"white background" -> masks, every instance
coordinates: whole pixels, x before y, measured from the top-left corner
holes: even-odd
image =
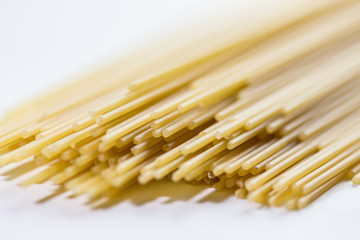
[[[129,192],[112,207],[93,209],[87,202],[86,198],[69,199],[69,193],[63,193],[53,198],[45,199],[57,189],[49,184],[33,186],[23,190],[15,184],[20,180],[8,181],[11,166],[0,170],[5,175],[0,178],[0,238],[5,240],[20,239],[220,239],[239,239],[247,237],[262,239],[282,238],[299,239],[320,238],[331,239],[358,238],[357,223],[360,211],[360,189],[349,182],[342,183],[327,193],[305,210],[296,212],[288,212],[282,209],[270,209],[251,204],[244,200],[237,200],[226,192],[214,193],[200,186],[190,186],[182,184],[156,183]],[[141,0],[100,1],[72,0],[54,1],[40,0],[36,1],[0,0],[0,112],[21,101],[97,65],[162,36],[161,34],[185,27],[195,21],[205,20],[222,14],[229,9],[243,11],[247,4],[243,1],[206,0],[152,1]]]

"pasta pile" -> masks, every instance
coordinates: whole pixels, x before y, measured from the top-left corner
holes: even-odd
[[[360,1],[342,1],[324,0],[319,1],[299,1],[295,4],[289,4],[277,12],[254,22],[247,28],[238,28],[234,25],[224,31],[175,47],[173,42],[136,54],[86,77],[19,106],[8,113],[1,123],[0,144],[0,164],[5,165],[29,160],[35,162],[42,170],[35,173],[22,182],[22,186],[50,181],[67,189],[77,195],[85,194],[92,198],[110,198],[136,184],[146,184],[152,181],[167,179],[174,182],[203,183],[220,190],[225,188],[233,190],[236,197],[271,206],[284,206],[289,209],[302,209],[347,176],[355,185],[360,183]]]

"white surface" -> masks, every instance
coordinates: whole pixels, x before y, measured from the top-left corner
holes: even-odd
[[[0,238],[5,240],[18,239],[194,239],[240,239],[246,237],[254,237],[260,239],[276,238],[305,239],[315,238],[336,239],[348,237],[357,238],[357,219],[360,208],[359,200],[360,194],[359,188],[352,186],[350,182],[342,183],[323,196],[308,208],[299,212],[288,212],[282,209],[270,209],[251,204],[243,200],[238,200],[224,192],[213,194],[200,186],[185,186],[181,184],[171,188],[174,184],[168,183],[171,191],[165,191],[163,182],[128,193],[122,201],[112,207],[94,210],[86,204],[86,198],[68,199],[69,193],[62,194],[47,201],[38,202],[54,191],[54,187],[48,184],[22,189],[16,186],[16,181],[6,181],[7,175],[0,178]],[[189,23],[218,13],[229,4],[238,8],[242,7],[241,1],[195,1],[191,0],[173,1],[115,1],[46,1],[25,1],[1,0],[0,8],[0,112],[5,109],[81,70],[96,65],[99,59],[108,59],[135,46],[142,45],[165,30],[174,30]],[[146,201],[138,203],[138,194],[145,196]],[[183,193],[192,193],[185,202]]]

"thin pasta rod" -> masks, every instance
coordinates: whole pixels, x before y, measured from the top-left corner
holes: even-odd
[[[17,130],[1,138],[0,139],[0,147],[5,147],[5,146],[21,139],[22,139],[22,130],[20,129],[18,130]]]
[[[189,99],[200,92],[199,90],[189,90],[189,91],[173,100],[173,101],[167,103],[160,107],[159,107],[151,112],[151,115],[152,119],[157,119],[166,115],[176,110],[177,110],[177,106],[188,99]]]
[[[95,140],[87,144],[86,144],[78,149],[78,150],[80,153],[80,154],[84,155],[91,152],[96,150],[99,146],[101,142],[101,139],[95,139]]]
[[[296,151],[294,154],[290,154],[293,152],[291,151],[288,152],[291,153],[284,156],[289,156],[273,167],[269,169],[260,175],[255,177],[248,180],[245,185],[248,190],[251,191],[260,187],[260,186],[292,166],[300,161],[312,153],[317,149],[317,145],[313,145],[309,144],[311,145],[307,145],[296,148],[301,150],[300,151]]]
[[[234,176],[230,178],[225,181],[225,187],[229,189],[231,189],[235,187],[236,183],[236,180],[240,177],[238,176]]]
[[[182,103],[177,107],[180,112],[184,112],[194,108],[199,105],[202,101],[206,101],[206,99],[209,99],[215,97],[220,94],[224,94],[223,98],[225,98],[232,93],[238,89],[245,86],[245,80],[235,82],[235,83],[226,79],[225,79],[222,85],[215,89],[210,89],[204,92],[192,97],[192,98]]]
[[[0,163],[2,158],[4,162],[15,161],[20,161],[25,159],[36,154],[40,153],[41,149],[50,144],[72,133],[73,131],[71,127],[72,126],[68,126],[48,136],[38,140],[31,142],[26,145],[22,147],[17,149],[17,151],[14,151],[6,155],[1,156],[0,159]]]
[[[105,96],[101,96],[100,99],[96,98],[95,99],[80,106],[75,107],[65,111],[64,113],[61,112],[54,117],[67,117],[69,121],[67,122],[72,123],[73,125],[74,130],[80,130],[94,123],[95,121],[94,119],[85,115],[83,118],[79,119],[74,119],[70,122],[70,120],[78,115],[78,112],[85,112],[89,109],[88,108],[95,104],[98,104],[98,100],[99,101]],[[49,129],[49,126],[46,127]],[[57,125],[52,125],[55,126]]]
[[[154,131],[155,130],[175,120],[183,114],[178,111],[174,111],[160,118],[156,119],[151,122],[151,127]]]
[[[101,99],[100,95],[108,91],[106,89],[103,93],[100,89],[93,88],[97,90],[93,90],[94,92],[96,91],[96,93],[90,94],[86,93],[86,91],[81,91],[82,94],[79,94],[80,91],[76,92],[76,94],[70,95],[68,96],[76,96],[74,100],[74,98],[65,99],[61,104],[54,108],[47,109],[47,110],[43,112],[43,118],[47,118],[51,117],[60,113],[60,114],[73,108],[79,107],[80,104],[89,105],[97,101],[98,101],[99,96]],[[84,108],[84,106],[80,106],[80,108]]]
[[[276,73],[274,77],[273,73],[268,76],[264,77],[264,78],[269,80],[263,81],[259,81],[259,83],[256,82],[241,90],[237,95],[237,96],[239,100],[252,99],[256,98],[259,96],[270,93],[287,84],[286,78],[293,75],[296,73],[303,71],[303,66],[301,66],[299,71],[298,66],[294,71],[293,66],[289,71],[285,70],[285,72]]]
[[[213,175],[214,177],[218,176],[223,173],[223,171],[219,174],[214,174],[216,173],[215,168],[223,164],[227,164],[233,160],[235,160],[235,158],[234,157],[244,151],[245,151],[245,148],[242,148],[240,147],[232,151],[224,151],[225,155],[213,163],[212,163],[210,167],[210,171]],[[248,147],[251,148],[251,146]],[[246,150],[249,151],[251,150]]]
[[[248,175],[250,172],[250,170],[245,170],[242,168],[240,168],[237,172],[237,173],[240,177]]]
[[[61,172],[53,176],[50,180],[52,181],[56,184],[62,184],[72,178],[83,172],[89,168],[90,166],[90,164],[89,164],[81,166],[73,165],[67,167]]]
[[[193,180],[201,174],[204,173],[213,162],[216,161],[217,158],[211,158],[210,160],[204,163],[203,163],[185,174],[184,179],[187,181],[191,181]]]
[[[337,84],[332,85],[334,86],[327,87],[321,91],[320,91],[315,95],[311,95],[309,94],[307,98],[298,100],[298,102],[293,101],[289,103],[288,104],[283,110],[284,114],[288,114],[291,112],[295,111],[300,108],[307,105],[312,103],[321,97],[333,91],[340,86],[348,81],[352,80],[355,77],[359,74],[358,65],[359,67],[360,63],[356,63],[358,64],[352,68],[350,68],[351,66],[343,71],[342,73],[341,69],[337,69],[336,73],[340,75],[332,75],[332,78],[335,78],[335,81],[339,83]],[[340,81],[343,80],[342,82]]]
[[[280,107],[272,107],[254,116],[250,119],[248,120],[244,123],[244,127],[246,130],[250,130],[254,128],[276,116],[278,116],[281,111]]]
[[[210,134],[208,133],[212,132],[222,126],[227,123],[229,119],[225,119],[225,120],[218,122],[212,125],[205,129],[201,132],[199,133],[199,137],[203,137],[205,135]]]
[[[102,153],[98,153],[97,159],[102,163],[108,162],[107,161],[109,158],[117,156],[118,154],[120,154],[113,149],[109,149],[111,150]]]
[[[144,151],[141,153],[123,161],[118,164],[116,168],[116,173],[120,174],[121,173],[125,173],[129,170],[145,160],[157,153],[160,152],[162,144],[160,142],[153,147]]]
[[[97,158],[98,154],[97,151],[93,151],[95,152],[88,153],[84,155],[82,155],[76,158],[75,160],[75,164],[79,166],[82,166],[87,164],[93,161]]]
[[[339,54],[342,59],[342,61],[331,60],[322,67],[324,67],[329,64],[328,68],[327,66],[328,72],[319,70],[320,76],[316,76],[317,73],[314,74],[315,78],[327,78],[327,83],[314,85],[312,89],[305,94],[299,96],[295,98],[286,105],[283,111],[286,115],[287,114],[297,109],[318,99],[328,93],[333,91],[343,84],[350,80],[358,74],[358,66],[360,63],[354,59],[354,55],[351,55],[359,51],[356,43],[354,46],[351,46],[344,50]],[[351,64],[347,64],[349,60],[351,60]]]
[[[290,188],[286,188],[282,190],[274,195],[269,197],[267,200],[268,204],[271,206],[278,207],[284,205],[286,201],[288,201],[292,196],[293,198],[293,193],[292,193]]]
[[[185,123],[189,120],[186,120],[187,119],[197,115],[198,113],[198,109],[194,109],[194,110],[187,112],[183,114],[174,120],[170,122],[155,130],[153,130],[152,135],[157,138],[164,136],[165,137],[163,133],[164,133],[164,130],[173,125],[180,125],[180,128],[184,123],[183,124],[184,119],[186,122]]]
[[[115,145],[115,141],[118,139],[140,127],[147,124],[151,122],[152,119],[151,114],[153,110],[154,109],[158,108],[158,106],[162,104],[162,100],[160,102],[151,107],[147,110],[128,119],[122,123],[108,130],[106,136],[102,137],[102,142],[99,149],[101,151],[105,151],[109,149]],[[163,100],[166,101],[166,99]]]
[[[295,184],[292,184],[291,188],[294,193],[298,193],[305,194],[307,193],[302,192],[303,187],[309,182],[313,180],[323,173],[328,171],[331,168],[356,151],[359,147],[358,143],[335,157],[325,164],[315,170],[302,178],[294,183]]]
[[[205,162],[199,166],[188,173],[186,174],[191,175],[193,175],[195,179],[199,175],[206,170],[207,171],[210,178],[215,178],[219,176],[221,174],[215,175],[213,171],[215,167],[220,165],[224,163],[226,161],[231,161],[231,159],[240,153],[242,149],[238,149],[235,151],[231,152],[224,150],[226,151],[223,151],[217,155],[214,156],[209,162],[211,164],[207,164],[208,162]],[[192,173],[196,173],[197,174],[192,174]],[[200,170],[203,169],[204,171]],[[206,168],[205,167],[206,164]]]
[[[188,129],[184,129],[180,131],[175,134],[170,136],[166,138],[164,138],[164,139],[166,143],[170,143],[190,133],[192,133],[191,137],[188,137],[186,140],[196,135],[197,133],[196,129],[195,131],[191,131]]]
[[[225,138],[225,139],[230,141],[234,139],[239,136],[245,132],[247,131],[244,129],[240,129],[240,130],[226,137]]]
[[[283,126],[286,124],[288,124],[295,119],[299,119],[300,120],[294,120],[299,122],[298,123],[294,125],[296,126],[307,119],[312,115],[316,116],[322,114],[320,113],[325,112],[330,109],[332,105],[333,107],[333,101],[329,105],[328,101],[330,101],[334,98],[332,97],[338,96],[340,91],[336,91],[335,94],[330,96],[329,100],[327,99],[329,98],[326,98],[320,102],[320,103],[315,106],[311,106],[300,110],[295,113],[276,119],[276,120],[269,124],[266,129],[268,133],[272,133],[278,130],[283,127],[288,127],[289,125]],[[322,101],[328,100],[327,102],[322,103],[324,102]],[[287,133],[291,130],[286,130]],[[343,91],[344,87],[340,90]],[[300,118],[298,117],[301,116]]]
[[[38,155],[34,155],[34,158],[33,156],[35,163],[39,166],[41,166],[49,163],[54,161],[58,159],[58,156],[54,157],[55,158],[50,158],[50,159],[45,156],[41,154],[36,154]]]
[[[278,101],[278,97],[283,95],[284,89],[280,92],[275,94],[273,94],[254,104],[250,107],[247,108],[243,111],[237,112],[230,120],[230,122],[225,124],[217,130],[216,134],[216,138],[219,139],[228,136],[236,131],[237,131],[242,128],[245,124],[245,122],[253,116],[262,111],[273,105],[273,103],[277,102]]]
[[[280,176],[277,176],[264,184],[260,187],[253,191],[250,191],[248,195],[248,200],[251,201],[258,203],[262,203],[265,204],[267,200],[268,196],[267,195],[273,190],[273,186],[280,178]],[[298,167],[299,163],[298,164],[291,167],[290,170],[299,168]],[[246,186],[246,182],[248,181],[245,181],[245,188]],[[287,175],[285,172],[284,175]]]
[[[236,126],[238,130],[241,126],[242,125],[238,125],[242,122],[240,121],[241,122],[233,123],[234,126],[235,124],[234,128]],[[221,135],[224,135],[224,133],[223,133],[220,135],[218,136],[221,137]]]
[[[263,151],[249,159],[242,164],[242,169],[243,167],[245,170],[249,170],[257,164],[265,159],[270,156],[279,151],[283,148],[290,143],[295,140],[298,134],[295,132],[293,133],[288,135],[280,139],[275,143],[273,144]]]
[[[149,104],[145,106],[130,113],[129,114],[130,118],[125,117],[127,118],[123,122],[109,129],[108,129],[107,133],[111,133],[118,130],[118,129],[123,127],[130,123],[130,124],[140,117],[146,114],[151,114],[151,112],[155,109],[159,108],[159,107],[164,105],[165,103],[172,102],[177,95],[175,94],[173,94],[168,96],[153,104]]]
[[[352,168],[348,171],[347,176],[348,179],[351,179],[360,172],[360,163],[358,164],[357,164]]]
[[[297,207],[301,209],[307,206],[316,199],[333,186],[337,183],[341,181],[344,177],[346,173],[344,172],[339,174],[312,192],[302,197],[297,200]]]
[[[352,179],[352,183],[356,185],[359,185],[360,183],[360,174],[358,173],[354,175]]]
[[[175,182],[176,182],[182,179],[187,171],[191,170],[218,154],[226,149],[226,142],[222,142],[218,144],[212,147],[211,147],[203,152],[192,158],[182,164],[181,165],[177,171],[173,173],[172,178]]]
[[[206,109],[207,112],[205,112],[194,119],[191,120],[187,125],[187,126],[190,130],[194,129],[199,126],[213,119],[215,115],[219,110],[224,108],[226,106],[231,102],[233,101],[231,97],[230,99],[225,100],[222,102],[216,105],[211,107],[211,109]]]
[[[257,175],[261,172],[265,171],[265,166],[270,162],[277,158],[283,154],[287,152],[291,149],[297,144],[295,143],[291,143],[289,144],[278,152],[274,154],[268,158],[256,165],[250,169],[250,173],[253,175]]]
[[[152,138],[142,143],[135,146],[134,146],[130,149],[133,154],[135,155],[139,154],[144,151],[150,148],[156,144],[159,143],[161,143],[161,146],[164,145],[165,142],[160,138]]]
[[[61,171],[68,165],[66,162],[60,161],[58,162],[53,164],[46,169],[21,182],[20,185],[21,186],[25,187],[30,185],[32,184],[39,183],[45,181],[60,171]]]
[[[266,142],[252,151],[246,154],[239,157],[234,161],[226,166],[224,169],[224,170],[227,174],[231,174],[238,170],[242,168],[243,163],[254,156],[270,146],[276,142],[276,139],[274,139],[267,142]],[[248,170],[250,169],[246,169],[244,170]]]
[[[359,20],[358,16],[352,15],[353,18],[349,18],[350,14],[352,14],[352,11],[357,11],[356,8],[359,8],[359,5],[353,6],[337,13],[328,20],[320,20],[318,24],[322,25],[321,21],[324,21],[325,27],[323,28],[314,25],[317,25],[313,23],[311,27],[312,27],[313,32],[309,31],[296,38],[295,37],[293,42],[289,41],[283,48],[279,49],[280,53],[277,53],[273,56],[270,55],[267,60],[275,65],[278,62],[282,60],[278,56],[288,51],[293,52],[293,56],[289,58],[288,56],[288,60],[292,59],[296,56],[304,56],[314,50],[321,46],[325,43],[337,38],[342,35],[352,31],[351,29],[357,25]],[[260,72],[255,72],[254,72],[256,77]],[[268,65],[267,68],[271,68],[271,65]],[[271,60],[277,59],[277,61],[271,61]],[[340,20],[341,22],[337,22]],[[280,52],[283,51],[283,53]],[[253,65],[256,66],[256,64]],[[264,69],[261,70],[264,71]]]
[[[196,140],[197,138],[198,137],[194,137],[183,143],[171,150],[165,153],[158,157],[155,161],[157,166],[159,167],[165,164],[170,162],[175,159],[181,156],[182,155],[181,151],[182,147]]]
[[[113,188],[112,187],[105,179],[102,179],[102,181],[100,181],[86,189],[85,194],[87,194],[91,199],[95,199],[100,196],[103,196],[108,192],[109,195],[115,194],[117,189]]]
[[[250,130],[243,133],[237,137],[236,137],[228,142],[227,147],[229,150],[233,149],[243,143],[249,140],[265,130],[265,128],[269,123],[269,121],[268,121]]]
[[[83,185],[89,183],[95,176],[95,175],[92,171],[88,171],[84,173],[65,183],[65,188],[70,191],[71,191],[74,196],[78,195],[84,192],[85,191],[80,189],[85,187]]]
[[[261,33],[261,34],[256,37],[251,37],[252,42],[256,42],[255,38],[256,39],[262,39],[266,36],[273,33],[278,31],[281,29],[285,28],[289,25],[293,24],[301,19],[313,16],[314,15],[318,14],[325,9],[330,9],[320,5],[321,6],[313,6],[313,9],[309,10],[308,8],[306,11],[299,13],[301,12],[295,12],[299,15],[294,16],[296,15],[287,16],[290,20],[280,26],[276,26],[279,24],[274,24],[275,26],[271,28],[269,28],[269,25],[273,25],[268,23],[270,22],[264,23],[268,26],[266,27],[260,27],[261,25],[260,23],[259,28],[259,29],[271,29],[270,31],[266,31]],[[150,82],[152,82],[152,79],[148,79],[140,84],[135,88],[140,88],[140,87],[145,85]],[[252,34],[254,34],[254,29],[249,29]],[[233,37],[232,37],[228,39],[233,39]],[[134,85],[131,86],[134,88]],[[283,18],[281,19],[285,19],[287,18]],[[225,38],[228,36],[224,36]],[[336,5],[338,4],[333,4]]]
[[[248,106],[248,104],[254,101],[255,101],[256,98],[245,98],[247,99],[242,99],[237,101],[233,103],[229,106],[215,114],[215,118],[217,121],[221,121],[225,119],[241,109],[242,108]]]
[[[189,112],[190,113],[182,118],[179,118],[179,120],[170,125],[166,127],[162,130],[162,134],[165,138],[169,137],[186,128],[189,122],[192,120],[205,113],[206,109],[203,109],[199,111]]]
[[[74,186],[72,190],[74,194],[74,195],[78,195],[85,194],[87,190],[88,189],[93,186],[102,181],[103,181],[103,177],[95,174],[96,175],[92,176],[88,179],[84,181],[79,183],[78,185]]]
[[[163,146],[163,150],[165,151],[169,151],[176,147],[177,147],[186,142],[190,139],[194,138],[197,134],[197,132],[187,132],[186,134],[182,135],[171,142],[167,143]]]
[[[303,194],[307,194],[319,187],[319,186],[338,174],[349,168],[360,161],[360,151],[358,150],[350,155],[340,162],[328,170],[307,183],[303,186]]]
[[[137,91],[135,92],[128,93],[119,97],[119,98],[114,99],[109,102],[102,105],[91,110],[89,110],[89,115],[93,118],[105,113],[109,112],[120,106],[130,102],[131,101],[142,95],[148,91],[152,89],[153,88],[145,88],[147,89]]]
[[[97,139],[99,138],[97,137],[91,137],[93,136],[86,138],[83,140],[76,143],[71,144],[70,147],[75,150],[79,150],[82,147],[92,142]]]
[[[50,144],[41,150],[41,152],[49,158],[56,155],[60,153],[64,150],[69,147],[73,144],[83,140],[91,136],[90,131],[95,128],[96,128],[96,125],[94,125],[90,127],[85,129],[71,134],[55,142]]]
[[[234,193],[236,198],[241,199],[246,199],[248,193],[247,190],[243,188],[241,188],[237,189]]]
[[[276,183],[274,185],[274,189],[278,191],[288,186],[307,174],[309,172],[313,170],[327,162],[328,160],[342,152],[348,148],[360,139],[359,133],[357,131],[355,134],[342,140],[341,142],[336,143],[336,145],[332,144],[328,146],[329,147],[323,149],[323,151],[327,150],[324,155],[320,155],[323,153],[319,151],[319,154],[315,154],[312,158],[312,162],[311,162],[294,172],[293,172],[291,176],[287,176],[281,179]]]
[[[152,161],[154,160],[152,159],[150,159],[138,165],[125,173],[120,175],[116,175],[106,180],[109,180],[109,183],[114,187],[119,188],[121,187],[132,179],[136,178],[139,175],[141,168],[145,166]],[[105,175],[104,177],[106,177]]]
[[[307,115],[303,119],[305,120],[309,115],[310,117],[310,113],[316,115],[315,113],[319,114],[319,110],[320,112],[327,111],[325,110],[329,109],[328,105],[325,105],[325,109],[321,107],[324,105],[321,101],[319,105],[318,103],[316,107],[310,106],[311,107],[301,109],[295,113],[276,119],[275,121],[271,123],[267,126],[266,131],[269,133],[273,133],[278,130],[286,124],[287,124],[291,121],[292,121],[296,118],[298,118],[301,114],[301,117],[305,115]],[[300,120],[299,124],[303,121],[303,120]],[[335,94],[339,93],[337,91]],[[332,103],[329,104],[332,105]]]
[[[310,154],[315,152],[319,150],[320,148],[318,143],[314,141],[312,142],[305,141],[295,145],[294,147],[285,153],[277,157],[270,162],[266,164],[265,169],[268,170],[276,166],[280,163],[289,158],[294,157],[293,155],[297,154],[297,152],[301,151],[301,152],[305,151],[306,153],[307,151],[309,152],[305,154]],[[309,148],[306,152],[305,150],[309,145]]]
[[[352,106],[351,106],[346,109],[347,105],[347,104],[342,106],[342,108],[339,108],[340,110],[337,109],[324,116],[319,120],[314,122],[299,135],[300,140],[304,140],[309,137],[325,129],[335,123],[339,120],[345,116],[349,115],[353,115],[359,112],[359,107],[353,104],[359,101],[350,101],[350,102]],[[325,120],[323,118],[328,119],[327,121],[323,121]]]
[[[60,154],[60,159],[63,161],[68,161],[79,155],[79,152],[77,150],[71,149],[69,149],[65,151]]]
[[[294,119],[288,123],[280,130],[280,134],[284,136],[293,131],[301,126],[303,128],[301,129],[306,129],[310,122],[322,117],[325,113],[326,114],[336,107],[340,105],[344,100],[344,98],[340,97],[334,101],[330,101],[330,103],[327,102],[329,101],[324,101],[324,105],[320,104],[316,106],[297,118]],[[345,97],[346,100],[349,97]],[[334,94],[335,96],[338,94]]]
[[[250,201],[258,203],[266,203],[266,196],[272,189],[272,185],[279,179],[275,178],[271,180],[263,185],[259,188],[251,192],[249,192],[247,199]]]
[[[154,179],[154,174],[156,169],[155,162],[153,161],[146,165],[142,168],[140,169],[140,173],[137,179],[138,183],[143,185],[149,182]],[[158,155],[159,154],[155,155],[158,156]]]
[[[271,106],[275,102],[277,102],[279,97],[284,98],[286,95],[288,99],[290,95],[287,95],[288,91],[292,89],[298,89],[299,87],[303,88],[308,86],[304,85],[302,81],[298,81],[276,93],[271,95],[268,97],[263,99],[244,111],[238,114],[238,118],[237,116],[233,117],[233,121],[227,124],[220,128],[216,134],[219,139],[223,137],[227,136],[236,131],[245,125],[245,123],[255,115],[265,109]],[[268,111],[269,114],[273,114],[278,112],[280,108],[276,108]],[[312,81],[308,81],[308,84],[312,84]]]
[[[240,108],[245,106],[250,103],[255,101],[261,97],[261,96],[254,95],[250,95],[245,98],[240,100],[229,107],[219,112],[216,117],[219,120],[223,119],[236,111]],[[283,80],[285,83],[281,85],[283,86],[289,81],[285,81],[289,78],[289,74],[290,72],[290,76],[295,74],[292,71],[295,71],[293,70],[289,72],[288,71],[284,73],[280,73],[280,81],[276,80],[275,84],[279,82],[279,85]],[[262,94],[267,94],[273,92],[272,90],[271,92],[271,88],[267,87],[264,93],[264,91],[263,90]],[[254,85],[250,85],[250,86],[241,91],[240,93],[252,87]],[[266,81],[265,83],[259,84],[261,86],[265,85]],[[272,83],[270,87],[274,87],[274,83]],[[279,79],[279,76],[276,76],[276,79]],[[267,81],[270,83],[273,81]]]
[[[85,171],[84,173],[80,174],[80,175],[75,177],[64,184],[64,187],[68,190],[75,188],[73,187],[80,183],[87,180],[88,179],[93,176],[93,173],[90,171]]]
[[[40,133],[36,135],[36,139],[41,139],[57,132],[64,128],[69,128],[73,122],[79,119],[81,119],[86,115],[80,115],[78,116],[70,119],[54,127]],[[75,129],[72,130],[75,131]]]
[[[250,122],[249,121],[254,121],[254,119],[252,119],[250,120],[245,124],[246,126],[246,124],[251,125],[247,127],[250,128],[252,127]],[[289,74],[286,74],[285,72],[285,80],[286,78]],[[282,74],[280,77],[280,80],[283,76]],[[302,74],[303,74],[301,70],[300,72]],[[276,129],[272,130],[272,133],[274,130]],[[309,66],[306,67],[309,68]],[[296,74],[299,75],[299,73]],[[254,125],[254,123],[251,124]],[[277,125],[279,124],[278,122]],[[297,114],[299,114],[298,112]]]
[[[135,145],[136,144],[140,144],[148,140],[153,137],[152,132],[153,130],[150,126],[148,129],[142,132],[135,136],[133,141]]]
[[[93,125],[67,136],[43,149],[43,151],[49,150],[49,155],[53,152],[57,152],[61,151],[68,146],[71,146],[90,137],[97,137],[103,135],[106,131],[108,129],[118,124],[122,119],[117,119],[115,120],[110,122],[102,126]]]
[[[240,100],[237,104],[232,107],[225,109],[220,113],[219,111],[219,118],[221,115],[223,119],[224,116],[230,116],[228,115],[234,112],[241,107],[260,98],[261,96],[248,95],[247,98]],[[301,68],[294,72],[293,71],[295,70],[289,71],[291,72],[287,71],[284,73],[280,73],[280,76],[275,76],[276,80],[277,79],[275,83],[279,83],[280,86],[284,86],[288,81],[286,80],[290,77],[294,77],[294,73],[296,75],[295,76],[302,72],[304,67],[302,65]],[[269,92],[269,87],[266,88],[266,86],[263,82],[260,86],[261,87],[265,86],[265,92],[262,92],[262,94],[267,93],[272,93],[271,88]],[[272,83],[271,87],[274,87],[274,83],[271,82],[273,81],[268,81],[268,83]],[[251,86],[247,88],[240,92],[240,93],[247,90],[249,88],[253,85],[249,85]],[[308,66],[308,62],[306,62],[306,67],[309,68]],[[278,78],[279,79],[281,80],[279,82]]]
[[[163,178],[167,175],[169,174],[178,168],[178,166],[189,158],[188,156],[180,156],[180,157],[174,160],[167,164],[162,166],[155,170],[154,174],[154,178],[157,180],[159,180]]]
[[[112,77],[114,76],[110,77],[117,81],[113,83],[116,83],[114,84],[109,84],[111,82],[108,82],[108,84],[102,84],[104,83],[102,82],[100,85],[100,86],[104,86],[105,88],[112,89],[113,86],[115,85],[119,85],[119,78],[118,76]],[[105,80],[106,80],[106,78],[102,77],[103,82]],[[129,68],[128,64],[127,67],[124,69],[127,70]],[[124,72],[124,70],[123,68],[121,72],[122,73]],[[99,81],[94,82],[97,83],[99,83]],[[78,89],[74,89],[75,92]],[[91,96],[90,97],[93,95],[89,94],[87,94]],[[118,70],[116,71],[120,71],[116,68],[114,68]],[[94,88],[97,89],[98,91],[98,88]],[[138,68],[137,71],[139,70]],[[139,62],[138,60],[137,62]],[[126,70],[125,73],[126,72],[127,72]],[[125,77],[124,79],[126,79]],[[84,90],[83,88],[82,90]],[[136,67],[135,68],[136,70]],[[121,81],[120,82],[121,84]]]
[[[117,129],[109,133],[102,137],[102,142],[100,145],[99,150],[101,151],[105,151],[109,149],[115,145],[115,141],[120,138],[132,131],[133,131],[142,126],[149,123],[152,120],[150,114],[146,113],[140,116],[132,122],[127,124],[126,127],[124,126]]]
[[[13,119],[12,120],[10,123],[3,123],[2,129],[0,133],[0,138],[2,138],[7,135],[11,133],[27,126],[32,124],[36,124],[39,120],[35,113],[35,116],[31,116],[27,119],[19,119],[18,121]]]
[[[266,130],[268,133],[272,133],[280,129],[280,128],[288,126],[284,124],[291,124],[292,121],[299,118],[300,117],[305,116],[301,121],[300,119],[299,124],[308,117],[309,119],[311,115],[315,115],[315,117],[322,114],[322,113],[327,111],[334,107],[338,100],[336,97],[340,97],[341,99],[340,100],[342,100],[341,94],[343,94],[343,92],[348,90],[347,87],[352,85],[346,85],[346,87],[342,88],[338,91],[337,91],[332,95],[320,101],[321,102],[315,105],[317,106],[309,106],[308,108],[304,108],[292,114],[279,118],[275,120],[267,126]],[[333,101],[334,97],[335,99],[335,104]]]
[[[216,136],[216,130],[204,135],[185,145],[181,148],[181,153],[185,155],[195,152],[200,149],[204,147],[216,139],[215,134]]]
[[[150,78],[141,79],[136,81],[132,82],[130,86],[130,89],[138,89],[142,87],[150,84],[154,82],[154,78],[150,77]],[[210,59],[217,55],[221,54],[224,50],[220,50],[218,53],[207,55],[209,56],[204,56],[198,60],[196,60],[192,62],[187,64],[188,66],[192,66],[200,64],[205,60]],[[186,69],[186,65],[184,66],[175,68],[172,70],[170,70],[170,74],[172,72],[176,72],[180,67],[180,69],[185,67]],[[155,78],[158,81],[162,79],[157,78],[157,79]],[[161,75],[167,74],[166,72],[162,74],[159,75]],[[165,79],[161,81],[164,81],[168,79]],[[190,54],[193,55],[195,54]]]
[[[351,135],[353,130],[356,131],[358,128],[358,124],[359,122],[357,118],[354,118],[350,115],[334,125],[331,130],[329,129],[320,135],[321,141],[319,147],[323,148],[334,142],[339,140],[338,137],[346,137],[350,135]],[[333,132],[336,135],[332,135]]]
[[[95,174],[90,171],[92,174],[83,179],[80,179],[82,180],[75,183],[77,184],[73,183],[71,186],[71,189],[69,190],[72,190],[74,195],[77,195],[84,194],[88,188],[100,181],[101,181],[104,179],[100,176]]]
[[[122,137],[117,140],[116,145],[118,147],[124,146],[134,141],[136,137],[137,136],[143,132],[150,126],[147,125],[145,125],[129,133]]]
[[[28,125],[23,128],[21,134],[22,138],[26,138],[37,135],[38,134],[41,132],[43,132],[43,129],[50,124],[50,125],[53,124],[51,128],[56,126],[64,121],[65,121],[63,116],[63,118],[57,118],[57,116],[52,118],[44,120],[44,121],[33,124]],[[69,122],[71,121],[70,119]]]
[[[113,110],[98,117],[98,120],[97,120],[100,125],[110,121],[121,116],[122,115],[142,106],[157,100],[178,89],[182,87],[187,84],[187,82],[191,80],[192,78],[189,79],[180,81],[174,81],[167,84],[150,92],[149,93],[137,98],[132,101]]]
[[[245,156],[249,154],[258,148],[262,146],[263,142],[258,142],[248,148],[244,149],[240,147],[234,150],[233,150],[222,158],[212,164],[211,169],[215,176],[219,176],[225,172],[225,167],[226,167],[232,163]]]
[[[252,65],[254,65],[253,63]],[[269,61],[268,60],[268,62],[269,62]],[[250,65],[251,65],[251,64],[250,63]]]
[[[337,121],[333,121],[330,125],[332,129],[338,133],[346,134],[350,127],[356,126],[357,120],[356,122],[356,118],[359,114],[358,110],[354,112],[349,114],[344,115],[342,119],[337,119]],[[329,129],[327,128],[320,130],[320,132],[323,136],[324,134],[323,138],[326,138],[325,135],[330,135]],[[310,124],[307,124],[303,127],[304,131],[310,127],[311,127],[311,122],[308,123]],[[327,142],[332,140],[330,136],[327,137],[329,137],[327,141],[325,140],[323,141],[326,146],[326,144]],[[317,119],[313,119],[314,122]]]

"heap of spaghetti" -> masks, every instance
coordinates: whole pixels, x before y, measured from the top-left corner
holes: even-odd
[[[92,197],[110,197],[132,185],[168,178],[172,181],[201,182],[208,184],[219,190],[225,188],[233,189],[237,197],[272,206],[285,206],[289,209],[304,208],[316,198],[346,177],[351,178],[354,184],[360,184],[360,1],[341,1],[323,0],[314,2],[302,1],[285,6],[275,14],[254,22],[247,28],[232,28],[215,35],[174,48],[171,44],[137,54],[59,89],[20,106],[7,114],[1,123],[0,142],[0,164],[5,165],[16,162],[32,161],[44,169],[20,183],[25,186],[50,180],[77,194],[86,194]]]

